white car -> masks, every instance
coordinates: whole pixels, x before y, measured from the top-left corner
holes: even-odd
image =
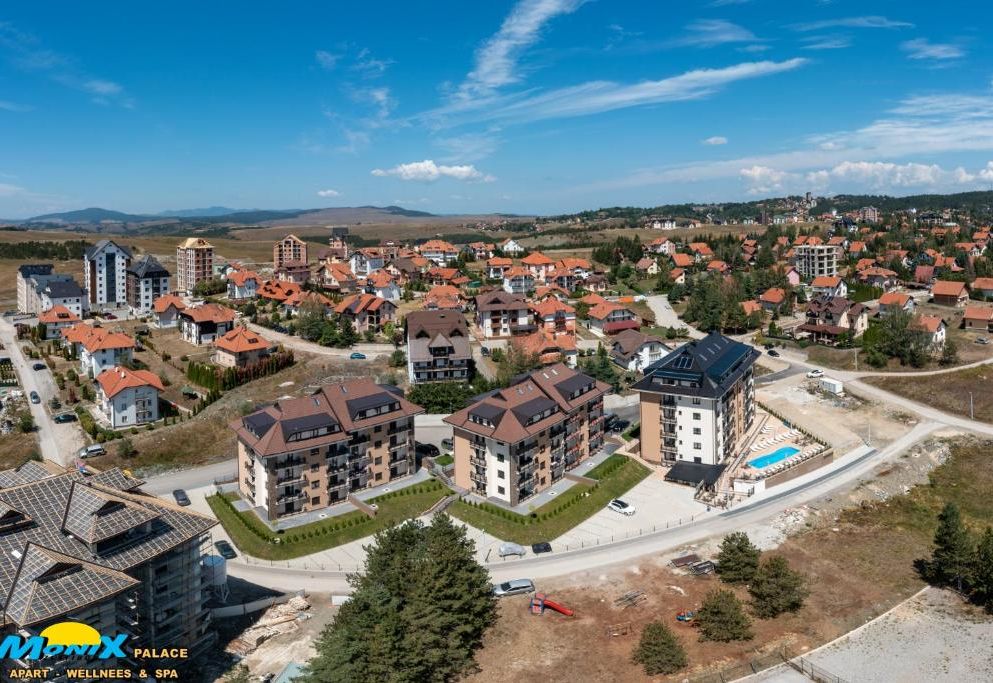
[[[620,499],[612,499],[607,507],[611,510],[627,516],[635,515],[636,508],[633,506]]]
[[[523,546],[515,543],[507,542],[500,544],[497,554],[502,558],[512,556],[523,557],[526,552]]]
[[[819,369],[815,369],[806,373],[806,377],[813,379],[820,378],[824,376],[824,372]]]

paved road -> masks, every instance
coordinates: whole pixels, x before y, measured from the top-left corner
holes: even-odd
[[[35,362],[26,358],[16,340],[16,334],[13,326],[8,320],[0,320],[0,340],[5,348],[2,353],[9,356],[18,375],[21,386],[27,396],[32,391],[37,391],[41,399],[39,404],[28,403],[38,431],[41,453],[44,458],[62,465],[70,464],[77,449],[81,447],[85,442],[77,423],[55,424],[52,420],[47,408],[47,401],[57,394],[57,389],[49,369],[36,371],[31,369],[31,363]],[[25,460],[29,454],[24,453]]]
[[[672,308],[666,295],[653,295],[646,297],[646,302],[655,316],[656,326],[661,327],[675,327],[673,328],[685,327],[689,329],[689,334],[691,338],[698,339],[703,338],[705,334],[683,322]]]
[[[380,356],[389,356],[394,350],[393,344],[373,343],[358,343],[350,348],[333,348],[307,341],[298,337],[281,333],[249,322],[243,319],[248,328],[262,335],[268,340],[281,344],[286,348],[313,354],[347,359],[352,352],[363,352],[370,360]]]

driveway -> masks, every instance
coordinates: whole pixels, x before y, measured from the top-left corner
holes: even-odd
[[[681,320],[673,309],[666,295],[653,295],[646,297],[646,302],[655,317],[656,326],[661,327],[670,327],[677,328],[684,327],[689,330],[689,336],[694,339],[699,339],[707,336]]]
[[[244,321],[248,328],[262,335],[268,340],[282,345],[286,348],[313,354],[348,359],[351,353],[356,352],[364,353],[370,360],[380,356],[390,356],[394,350],[393,344],[377,343],[358,343],[350,348],[331,348],[290,335],[285,334],[248,322],[246,318]]]

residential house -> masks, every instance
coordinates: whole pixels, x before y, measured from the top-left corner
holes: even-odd
[[[610,389],[608,385],[562,364],[558,364],[537,370],[511,386],[497,390],[444,419],[454,430],[455,485],[478,495],[514,506],[543,491],[562,478],[567,470],[577,466],[602,448],[604,437],[603,395]]]
[[[934,304],[938,305],[959,307],[965,306],[969,299],[968,292],[964,282],[938,280],[933,284],[931,292]]]
[[[603,334],[615,334],[627,329],[641,329],[641,318],[624,305],[611,302],[604,302],[590,308],[588,314],[590,328]]]
[[[38,319],[39,323],[45,327],[45,340],[61,339],[63,330],[80,322],[80,318],[66,307],[61,305],[57,305],[41,313]]]
[[[594,273],[592,264],[586,258],[566,257],[555,262],[553,267],[552,272],[569,272],[579,279],[584,279]]]
[[[914,284],[931,286],[935,280],[935,268],[931,265],[919,265],[915,267],[914,278]]]
[[[487,268],[487,279],[503,279],[505,272],[513,266],[513,262],[512,259],[503,257],[495,257],[488,259],[486,264]]]
[[[677,228],[677,224],[674,218],[661,218],[657,217],[649,219],[645,226],[647,228],[659,230],[672,230]]]
[[[218,338],[233,329],[236,315],[234,310],[218,304],[209,303],[194,307],[189,307],[179,311],[179,325],[182,337],[187,342],[196,345],[211,344]]]
[[[787,293],[783,288],[774,287],[768,289],[760,295],[759,302],[764,310],[772,312],[780,308],[787,300]]]
[[[611,356],[612,360],[626,370],[639,372],[644,370],[651,365],[660,361],[670,351],[660,339],[633,329],[628,329],[620,332],[614,336],[612,341]]]
[[[686,281],[686,271],[682,268],[672,268],[669,272],[669,277],[670,281],[674,284],[685,285]]]
[[[868,326],[868,313],[865,306],[842,297],[821,297],[811,300],[808,304],[806,314],[806,323],[796,328],[797,338],[808,337],[819,343],[835,344],[844,335],[848,335],[853,339],[860,337]]]
[[[756,314],[761,315],[764,310],[762,304],[757,300],[753,299],[751,300],[747,300],[740,302],[741,307],[746,317]]]
[[[569,292],[576,290],[581,286],[585,278],[582,271],[578,269],[554,269],[546,273],[545,282],[548,285],[552,285]]]
[[[547,273],[554,270],[554,261],[540,252],[535,251],[529,254],[522,259],[522,264],[530,273],[535,281],[539,281],[544,282]]]
[[[911,321],[911,327],[922,331],[927,335],[932,350],[939,351],[943,348],[946,340],[947,332],[947,324],[940,316],[928,315],[922,315]]]
[[[273,268],[277,271],[285,266],[302,264],[306,265],[308,262],[308,250],[307,243],[292,234],[290,234],[274,244],[273,249]]]
[[[966,330],[982,332],[986,332],[993,331],[993,307],[972,305],[966,307],[963,318],[963,325]]]
[[[701,261],[708,260],[708,261],[714,257],[714,253],[708,244],[704,242],[690,242],[688,247],[693,257],[695,262],[699,263]]]
[[[443,267],[453,263],[458,259],[459,249],[450,243],[446,241],[438,239],[432,239],[419,246],[417,251],[425,258],[437,265]]]
[[[257,290],[257,294],[259,298],[274,302],[281,303],[285,302],[288,298],[301,292],[302,288],[299,284],[291,282],[287,282],[276,280],[267,280]]]
[[[152,255],[146,255],[136,262],[129,264],[126,268],[126,300],[133,315],[142,316],[151,312],[154,300],[170,291],[169,283],[170,273]]]
[[[378,297],[394,302],[399,301],[402,295],[402,291],[392,276],[384,270],[378,270],[369,275],[366,282],[366,291]]]
[[[298,315],[306,304],[315,307],[321,307],[325,315],[329,314],[334,307],[334,302],[328,297],[318,292],[312,291],[302,290],[293,293],[284,300],[281,305],[284,314],[289,317],[294,317]]]
[[[646,244],[644,248],[646,252],[662,255],[669,256],[675,253],[677,248],[675,243],[671,240],[664,237],[659,237]]]
[[[979,277],[974,280],[970,286],[972,293],[982,299],[993,299],[993,277]]]
[[[165,388],[156,374],[146,370],[132,370],[125,367],[117,366],[103,371],[96,378],[98,388],[97,401],[101,411],[114,429],[135,426],[159,420],[159,395]]]
[[[672,262],[672,266],[683,269],[690,269],[695,265],[695,261],[693,257],[687,254],[679,253],[669,255]]]
[[[848,253],[853,256],[857,256],[864,253],[867,249],[867,246],[864,241],[850,241],[848,248]]]
[[[526,250],[525,248],[512,238],[508,238],[500,244],[500,252],[506,256],[515,257],[522,255]]]
[[[510,293],[503,291],[493,291],[475,296],[476,318],[476,325],[482,339],[509,337],[513,335],[529,333],[536,330],[536,326],[532,321],[528,302],[519,294]]]
[[[315,284],[324,289],[339,293],[350,293],[356,290],[357,286],[357,279],[346,263],[340,262],[333,262],[331,263],[325,263],[318,267],[315,274]]]
[[[371,248],[361,248],[352,253],[349,259],[349,268],[354,275],[358,278],[365,278],[371,273],[384,267],[384,258],[378,250]]]
[[[894,291],[884,293],[878,300],[878,310],[880,317],[885,317],[897,312],[904,312],[910,314],[914,313],[916,306],[916,301],[909,294]]]
[[[96,377],[103,371],[119,365],[131,365],[135,343],[132,338],[122,333],[112,332],[104,328],[80,323],[63,329],[63,337],[67,343],[72,344],[80,362],[80,373],[85,376]]]
[[[534,295],[535,300],[540,301],[550,296],[562,301],[568,300],[571,296],[569,291],[555,284],[548,284],[536,287]]]
[[[425,258],[418,256],[409,257],[405,256],[396,258],[389,262],[385,268],[386,271],[395,278],[400,286],[404,286],[409,283],[420,281],[432,263]]]
[[[274,269],[273,275],[277,281],[291,283],[299,285],[306,284],[310,279],[311,273],[309,265],[305,262],[287,262],[278,268]]]
[[[413,417],[423,412],[422,408],[406,400],[396,387],[377,384],[371,379],[362,378],[337,384],[325,384],[316,393],[302,397],[283,399],[230,423],[238,442],[238,482],[240,495],[267,520],[276,520],[296,513],[316,511],[344,501],[351,495],[369,487],[388,484],[413,473],[416,467]]]
[[[900,285],[898,274],[894,271],[886,268],[878,267],[874,267],[864,269],[858,273],[858,278],[861,283],[887,291]]]
[[[717,273],[721,275],[729,274],[731,270],[730,266],[725,262],[721,260],[713,260],[708,263],[707,268],[706,267],[707,272]]]
[[[177,246],[176,255],[176,286],[179,291],[190,293],[197,284],[212,279],[213,275],[214,255],[214,247],[204,239],[190,237]]]
[[[574,308],[554,297],[548,297],[531,306],[538,330],[553,333],[575,333],[576,327],[576,313]]]
[[[811,289],[814,296],[839,296],[843,297],[847,296],[848,288],[844,280],[838,276],[820,276],[813,279],[811,283]]]
[[[465,300],[461,292],[458,288],[451,285],[439,285],[434,287],[425,294],[424,299],[424,308],[427,310],[455,310],[460,311],[464,309]]]
[[[575,334],[566,332],[551,332],[540,330],[529,334],[513,337],[510,341],[511,345],[527,354],[532,354],[537,357],[541,365],[553,365],[557,363],[562,363],[571,368],[575,368],[577,364],[578,354]]]
[[[454,284],[461,276],[460,271],[456,268],[433,267],[428,270],[426,274],[426,278],[431,285]]]
[[[473,242],[468,244],[464,245],[463,250],[470,254],[474,260],[483,260],[492,258],[497,246],[493,243]]]
[[[585,279],[585,280],[582,284],[582,289],[589,292],[605,292],[608,288],[608,284],[607,277],[601,273],[594,273]]]
[[[408,377],[411,384],[444,381],[468,382],[470,378],[472,356],[468,329],[463,315],[459,311],[443,310],[428,311],[413,311],[405,317],[404,322],[407,347],[407,361]]]
[[[159,328],[169,328],[176,327],[179,322],[179,312],[185,309],[186,305],[182,299],[176,294],[167,294],[160,297],[153,302],[153,313],[156,323]]]
[[[27,312],[38,314],[56,306],[63,306],[76,315],[81,317],[89,308],[85,293],[70,276],[53,274],[46,276],[35,275],[29,278],[28,304],[29,308]]]
[[[657,261],[654,258],[644,257],[636,261],[635,268],[638,272],[649,275],[658,275],[660,269]]]
[[[237,301],[255,300],[259,287],[263,284],[263,279],[255,271],[244,269],[231,272],[227,276],[227,295],[229,300]]]
[[[384,325],[396,319],[397,306],[391,301],[366,293],[353,295],[344,298],[334,309],[336,314],[350,321],[357,333],[362,334],[368,331],[381,332]]]
[[[534,289],[535,285],[535,278],[531,271],[522,266],[515,266],[505,270],[503,278],[503,290],[508,293],[513,294],[526,294]]]
[[[229,367],[242,368],[254,365],[269,355],[271,345],[265,338],[243,326],[239,325],[214,341],[214,351],[213,360],[214,364],[225,368]]]

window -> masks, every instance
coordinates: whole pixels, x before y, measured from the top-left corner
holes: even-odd
[[[503,486],[499,486],[497,490],[498,490],[498,494],[503,495],[505,495],[505,489]]]
[[[692,418],[693,416],[693,420],[700,420],[701,418],[701,413],[697,412],[694,412]]]
[[[499,479],[504,479],[506,478],[504,470],[497,470],[497,475]]]
[[[311,472],[315,472],[319,470],[320,464],[318,463],[312,463],[310,466],[310,470]]]
[[[378,466],[382,464],[382,456],[377,456],[374,460],[374,464]]]
[[[695,405],[700,405],[701,403],[701,399],[697,397],[694,397],[692,400],[692,404]]]
[[[505,458],[504,454],[497,454],[497,463],[501,463],[505,462]]]
[[[693,449],[696,450],[702,450],[702,444],[699,442],[694,442],[693,445]]]
[[[374,477],[375,481],[381,481],[383,476],[383,472],[376,472]]]
[[[697,427],[695,428],[693,428],[693,434],[696,435],[701,435],[702,431],[701,428]]]
[[[311,498],[311,505],[312,505],[316,506],[320,504],[320,498],[318,497],[315,497]]]
[[[381,448],[382,444],[382,441],[376,441],[374,445],[374,448],[377,449]]]
[[[317,480],[310,482],[310,487],[313,489],[317,489],[319,485],[319,481],[315,481]]]

